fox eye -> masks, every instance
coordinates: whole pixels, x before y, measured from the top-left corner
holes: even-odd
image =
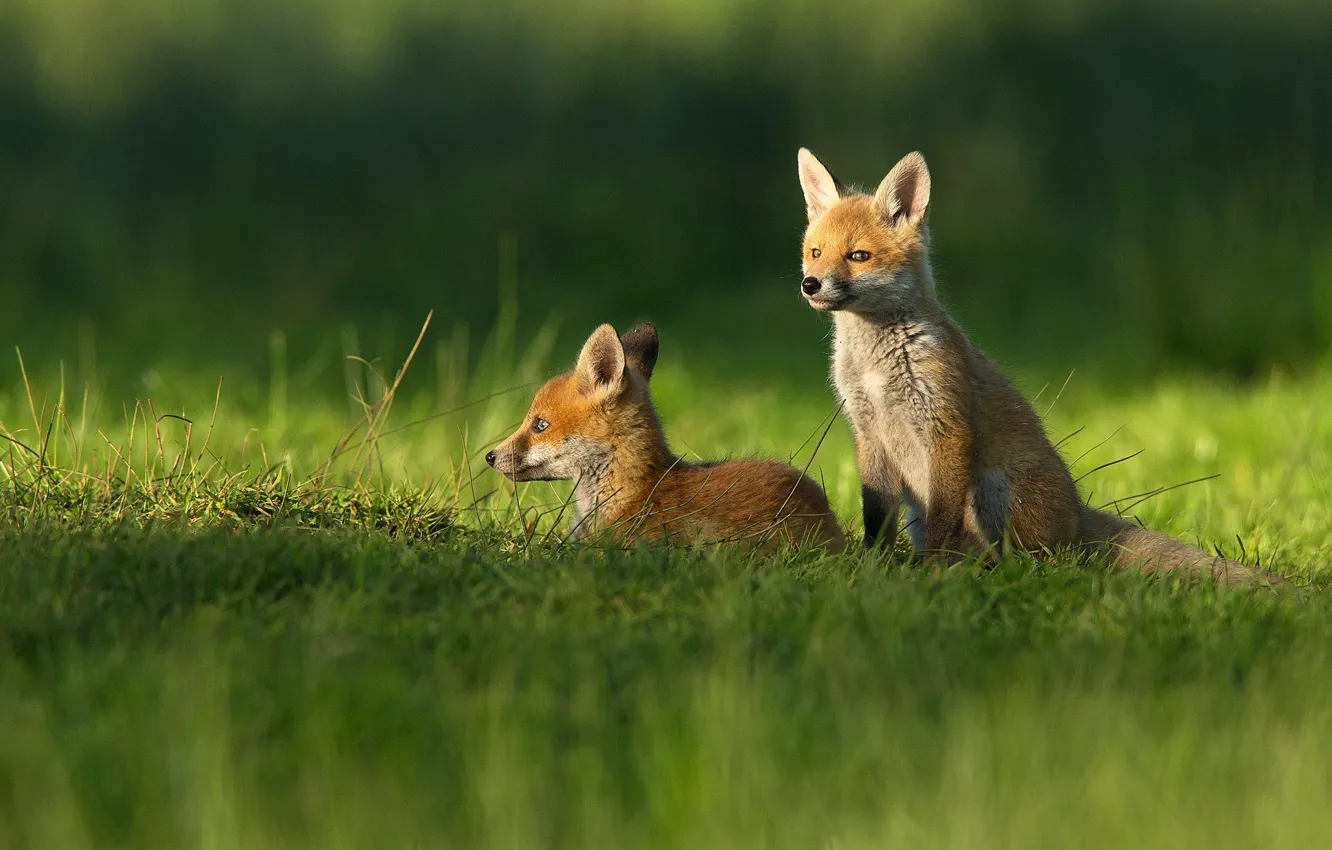
[[[814,259],[818,259],[821,255],[821,250],[817,248],[811,249],[811,257]]]
[[[869,252],[862,250],[856,250],[847,255],[847,259],[854,262],[864,262],[869,260],[871,256]]]
[[[545,430],[549,427],[549,423],[545,419],[537,418],[532,427],[532,430],[537,433],[543,432]]]

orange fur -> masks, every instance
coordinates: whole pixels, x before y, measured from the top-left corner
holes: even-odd
[[[906,504],[913,547],[922,554],[967,552],[994,557],[1007,541],[1029,552],[1076,546],[1106,553],[1117,566],[1280,583],[1272,574],[1218,557],[1082,504],[1065,462],[1052,446],[1035,411],[998,366],[974,346],[937,299],[928,258],[929,172],[920,153],[904,156],[871,196],[849,191],[804,148],[797,159],[810,222],[804,240],[802,291],[812,307],[834,315],[833,375],[857,441],[867,545],[890,544],[896,538],[898,511]]]
[[[815,543],[840,552],[845,540],[821,488],[812,479],[784,463],[754,459],[688,464],[670,451],[650,396],[649,381],[657,355],[656,329],[644,324],[619,339],[610,325],[603,325],[588,339],[575,370],[552,379],[539,389],[521,427],[486,458],[494,467],[515,481],[566,479],[576,480],[573,532],[584,537],[603,533],[625,540],[644,538],[686,543],[721,542],[760,545]]]

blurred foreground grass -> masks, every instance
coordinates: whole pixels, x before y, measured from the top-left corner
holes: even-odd
[[[162,371],[161,398],[127,403],[43,381],[14,384],[0,400],[6,445],[0,482],[0,713],[0,847],[533,846],[1314,847],[1332,838],[1324,801],[1332,787],[1332,620],[1325,595],[1332,506],[1332,377],[1272,378],[1246,386],[1175,378],[1127,394],[1057,375],[1037,403],[1079,473],[1143,448],[1142,456],[1092,472],[1082,484],[1098,504],[1219,472],[1219,479],[1167,491],[1130,509],[1145,522],[1258,561],[1309,585],[1283,595],[1180,586],[1070,563],[1018,559],[988,573],[963,565],[936,578],[875,555],[756,557],[734,552],[603,551],[564,545],[547,532],[564,489],[532,484],[516,493],[475,458],[517,421],[536,383],[574,357],[541,334],[521,347],[503,324],[465,365],[456,339],[428,334],[387,405],[402,357],[329,373],[369,406],[296,394],[280,335],[272,340],[268,381],[237,389]],[[833,402],[820,384],[727,377],[667,331],[655,387],[675,447],[705,456],[755,452],[803,462]],[[859,532],[850,436],[839,421],[811,463],[849,526]]]
[[[1284,598],[1169,585],[1063,566],[1010,565],[982,577],[960,569],[937,579],[857,558],[754,562],[733,555],[581,552],[517,559],[465,533],[430,547],[357,533],[4,534],[2,709],[9,720],[0,736],[0,840],[10,847],[787,846],[1311,847],[1329,840],[1330,680],[1328,605],[1321,595]]]

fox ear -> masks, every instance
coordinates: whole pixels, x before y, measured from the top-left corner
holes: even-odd
[[[645,378],[650,379],[657,359],[659,350],[659,338],[657,330],[651,323],[642,323],[629,331],[620,338],[627,366],[640,372]]]
[[[816,157],[806,148],[801,147],[798,152],[798,166],[799,178],[806,202],[808,219],[812,222],[823,214],[846,193],[846,189]]]
[[[587,396],[601,396],[618,390],[622,385],[626,361],[624,348],[614,328],[608,324],[603,324],[596,329],[586,342],[581,352],[575,370],[580,390]]]
[[[903,157],[882,181],[875,195],[874,202],[881,215],[891,224],[918,224],[923,220],[928,208],[931,184],[929,172],[923,155],[918,152],[912,152]]]

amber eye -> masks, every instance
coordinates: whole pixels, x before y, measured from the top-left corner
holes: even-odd
[[[864,262],[869,260],[871,256],[869,252],[861,250],[857,250],[847,255],[847,259],[854,262]]]
[[[549,423],[543,419],[537,418],[532,427],[532,430],[537,433],[541,433],[549,427]]]
[[[821,252],[819,248],[815,248],[811,250],[811,256],[813,259],[817,259],[821,256]]]

